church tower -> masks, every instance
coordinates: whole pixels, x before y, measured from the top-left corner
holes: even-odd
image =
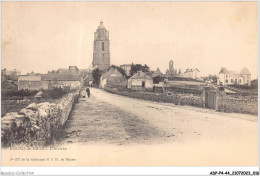
[[[109,33],[104,26],[102,21],[101,21],[99,26],[94,34],[93,54],[93,63],[92,61],[93,67],[97,67],[99,70],[103,71],[107,71],[110,65],[110,52]]]

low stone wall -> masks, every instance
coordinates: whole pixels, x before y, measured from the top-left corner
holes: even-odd
[[[221,96],[219,99],[218,111],[228,112],[245,113],[256,115],[258,114],[258,97],[256,96],[250,96],[232,95],[221,95]]]
[[[56,134],[65,123],[67,120],[73,107],[79,96],[79,91],[70,93],[62,97],[58,103],[52,103],[46,102],[37,104],[33,103],[29,105],[25,108],[18,112],[14,112],[8,113],[1,119],[1,123],[2,127],[1,130],[2,142],[2,146],[10,146],[11,144],[15,144],[24,143],[32,146],[36,145],[43,146],[51,143],[55,137]]]
[[[182,105],[188,105],[200,107],[203,107],[202,97],[190,94],[174,93],[170,93],[168,94],[164,93],[146,92],[145,91],[141,92],[120,91],[118,91],[115,89],[111,89],[107,88],[106,91],[120,95],[126,96],[128,97],[141,99],[160,102],[165,102],[177,104]]]

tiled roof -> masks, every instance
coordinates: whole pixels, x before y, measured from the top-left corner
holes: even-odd
[[[103,74],[102,75],[102,79],[104,79],[112,75],[113,74],[117,76],[118,77],[123,77],[123,76],[117,69],[111,68],[109,68],[111,69],[107,72]]]
[[[243,68],[240,73],[241,74],[247,75],[251,75],[251,74],[247,68]]]
[[[224,67],[222,67],[219,73],[220,74],[229,74],[229,71]]]
[[[146,75],[147,74],[141,71],[138,71],[137,73],[133,75],[130,79],[152,79],[150,76]]]
[[[79,75],[67,74],[50,73],[49,73],[47,74],[42,74],[41,77],[42,79],[40,80],[51,81],[55,81],[53,80],[58,81],[80,81],[81,79],[81,77]]]

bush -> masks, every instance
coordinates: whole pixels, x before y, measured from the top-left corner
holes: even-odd
[[[61,98],[61,97],[69,92],[68,90],[65,90],[61,88],[55,88],[51,90],[43,90],[42,98],[47,99],[57,99]]]

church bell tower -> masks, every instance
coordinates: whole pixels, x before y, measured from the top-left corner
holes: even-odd
[[[109,69],[110,63],[110,52],[109,33],[104,26],[102,21],[101,21],[99,26],[94,34],[93,54],[93,63],[92,61],[93,67],[97,67],[98,69],[102,71],[106,71]]]

